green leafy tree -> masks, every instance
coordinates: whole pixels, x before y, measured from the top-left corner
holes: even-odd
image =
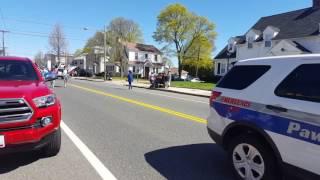
[[[181,73],[183,68],[184,62],[187,56],[190,55],[190,52],[194,46],[195,42],[201,37],[205,37],[212,42],[212,46],[214,46],[213,41],[216,35],[215,29],[215,25],[206,18],[195,14],[190,12],[187,8],[180,4],[172,4],[167,7],[161,11],[158,17],[157,29],[153,36],[156,41],[162,43],[166,43],[170,47],[175,50],[176,55],[178,60],[179,75],[181,78]]]
[[[196,39],[185,56],[184,58],[184,62],[183,63],[184,67],[188,67],[187,71],[192,72],[194,72],[191,74],[197,77],[199,76],[199,69],[203,69],[202,70],[206,69],[210,71],[213,67],[213,63],[211,54],[213,50],[213,46],[209,39],[207,37],[201,36],[200,37]]]

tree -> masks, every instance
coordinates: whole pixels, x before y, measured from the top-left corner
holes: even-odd
[[[191,46],[190,47],[189,51],[187,52],[184,58],[184,62],[183,63],[184,67],[187,66],[195,70],[193,75],[195,75],[195,77],[199,77],[198,76],[199,69],[205,69],[209,67],[213,66],[213,62],[211,58],[211,53],[213,50],[213,46],[209,39],[207,37],[201,36],[199,38],[195,39],[193,45]],[[193,72],[189,69],[188,70],[189,72]]]
[[[34,60],[36,64],[40,67],[46,67],[46,62],[44,57],[44,53],[41,51],[40,51],[34,56]]]
[[[107,27],[106,32],[106,43],[108,47],[111,47],[109,51],[107,51],[111,61],[120,63],[120,68],[121,76],[123,76],[125,67],[126,67],[127,63],[125,60],[124,45],[127,42],[134,42],[134,43],[143,41],[142,37],[142,33],[138,24],[131,20],[126,19],[121,17],[119,17],[112,20]],[[92,51],[93,47],[97,46],[102,47],[104,46],[104,29],[103,31],[99,31],[91,38],[87,42],[83,51],[86,53],[93,53]]]
[[[111,21],[107,28],[107,44],[111,46],[110,55],[111,59],[115,62],[119,62],[120,64],[120,69],[121,77],[123,77],[125,67],[127,66],[127,62],[125,56],[124,43],[129,42],[134,42],[134,43],[143,41],[142,37],[142,33],[138,24],[131,20],[126,19],[121,17],[117,18],[116,18]]]
[[[86,53],[88,53],[96,46],[103,47],[104,45],[104,36],[103,31],[97,31],[94,36],[90,38],[87,42],[85,46],[84,51],[86,51]]]
[[[49,37],[49,45],[51,46],[51,50],[54,52],[57,57],[59,62],[60,62],[60,57],[62,53],[62,52],[66,52],[67,46],[67,41],[64,34],[62,26],[60,24],[56,24],[53,29]]]
[[[165,43],[169,46],[174,49],[178,60],[179,75],[181,78],[181,74],[185,58],[188,55],[198,38],[205,37],[212,42],[212,46],[214,46],[213,41],[216,35],[215,29],[215,25],[206,18],[195,14],[188,11],[187,8],[180,4],[171,4],[159,13],[161,14],[157,17],[158,21],[156,31],[153,36],[156,42]]]
[[[84,49],[77,49],[74,53],[74,57],[75,57],[79,56],[83,53]]]

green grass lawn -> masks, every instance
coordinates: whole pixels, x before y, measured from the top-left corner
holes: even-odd
[[[196,89],[207,90],[212,90],[212,88],[216,85],[213,83],[196,83],[192,82],[178,81],[174,81],[172,82],[171,83],[171,87],[184,88]]]

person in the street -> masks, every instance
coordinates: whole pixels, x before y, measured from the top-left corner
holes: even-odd
[[[127,79],[128,77],[129,89],[133,90],[132,89],[133,75],[133,74],[131,70],[130,70],[128,74],[128,75]]]
[[[64,84],[65,89],[67,87],[68,77],[68,71],[65,65],[63,72]]]
[[[57,65],[52,69],[51,73],[54,77],[55,78],[57,76],[58,72],[58,66]],[[56,80],[55,79],[51,81],[51,88],[54,88],[55,86],[55,82]]]

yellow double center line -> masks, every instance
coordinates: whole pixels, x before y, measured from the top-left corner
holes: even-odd
[[[69,85],[76,88],[77,88],[93,93],[109,97],[123,101],[141,106],[147,108],[155,110],[179,117],[192,121],[205,124],[207,123],[207,120],[202,118],[187,114],[179,112],[165,108],[149,104],[131,99],[126,98],[108,93],[101,91],[89,88],[82,86],[71,84]]]

